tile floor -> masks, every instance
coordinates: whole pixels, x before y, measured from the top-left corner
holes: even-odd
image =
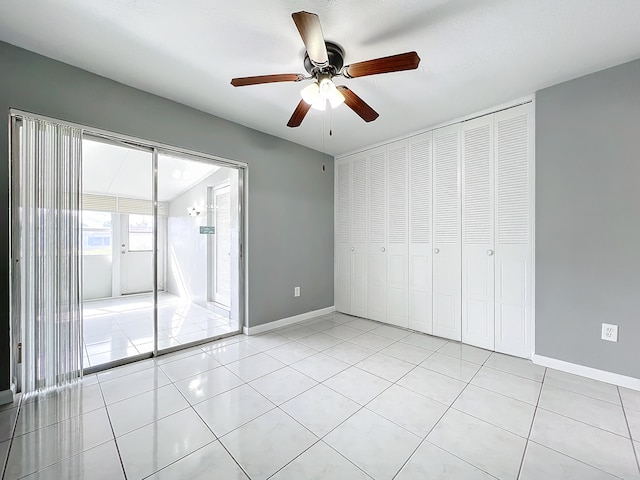
[[[79,386],[0,408],[0,454],[8,454],[4,479],[212,479],[418,479],[640,479],[640,392],[536,366],[527,361],[340,314],[334,314],[260,336],[239,336],[167,356],[136,363],[85,378]]]
[[[153,347],[153,300],[150,294],[83,302],[84,332],[84,367],[94,366],[152,351]],[[232,332],[237,330],[237,322],[218,312],[213,311],[168,293],[160,292],[158,299],[159,349],[167,348]]]

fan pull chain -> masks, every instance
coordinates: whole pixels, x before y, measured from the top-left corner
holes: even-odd
[[[325,143],[324,130],[325,126],[326,110],[325,112],[322,116],[322,123],[323,123],[321,132],[322,142],[322,153],[325,154]]]
[[[329,136],[332,136],[332,110],[330,110],[329,113],[330,118],[329,119],[329,124],[330,122],[329,129]]]

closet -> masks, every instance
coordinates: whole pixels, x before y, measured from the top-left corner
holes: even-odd
[[[528,358],[532,354],[533,234],[533,105],[525,104],[441,128],[337,159],[335,172],[336,266],[335,304],[338,311],[395,325],[485,348]]]

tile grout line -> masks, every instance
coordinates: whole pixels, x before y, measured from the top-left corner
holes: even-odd
[[[629,435],[629,438],[631,442],[631,446],[634,453],[639,473],[640,471],[640,454],[637,449],[635,445],[634,439],[632,435],[626,411],[620,390],[620,386],[616,386],[617,391],[619,396],[625,421]]]
[[[20,414],[23,401],[23,395],[20,395],[20,398],[16,407],[16,416],[14,420],[9,441],[9,445],[5,456],[0,478],[5,479],[6,471],[8,467],[9,459],[15,436],[15,431],[17,427],[18,418]]]
[[[105,412],[107,416],[111,430],[115,447],[117,452],[123,474],[125,480],[127,480],[127,475],[122,457],[113,426],[107,405],[106,400],[103,393],[101,384],[98,381],[98,387],[100,391],[104,405]]]
[[[357,368],[362,371],[370,374],[389,382],[389,380],[367,371],[360,368],[355,365],[357,364],[350,364],[347,362],[342,362],[349,365],[348,367],[338,372],[324,380],[318,383],[317,380],[311,377],[317,384],[304,391],[300,393],[283,403],[283,404],[288,402],[302,395],[306,392],[315,387],[322,384],[326,388],[328,388],[338,394],[357,404],[359,407],[358,409],[334,427],[321,437],[317,435],[313,432],[303,425],[296,419],[283,409],[282,409],[280,404],[275,407],[279,409],[297,423],[300,425],[312,434],[318,438],[318,441],[314,443],[302,452],[289,462],[283,466],[271,475],[272,476],[276,474],[288,465],[294,461],[315,445],[321,441],[325,443],[323,439],[325,438],[332,432],[338,428],[355,415],[361,411],[366,408],[366,406],[377,398],[394,385],[399,381],[399,379],[395,382],[390,382],[390,385],[388,386],[382,391],[375,396],[365,404],[361,404],[339,392],[335,390],[328,385],[325,385],[324,381],[325,382],[330,379],[349,369],[353,367]],[[369,476],[368,473],[363,470],[350,460],[341,453],[331,447],[331,445],[327,444],[329,447],[343,457],[361,471],[365,472],[365,475]],[[399,425],[391,420],[381,415],[379,416],[385,420],[389,421],[400,428],[409,433],[417,436],[416,434]],[[361,360],[362,361],[376,354],[381,352],[382,348],[381,350],[374,350],[372,354]],[[308,376],[302,372],[299,371],[289,363],[285,366],[292,368],[302,374]],[[332,346],[327,348],[312,355],[310,357],[319,353],[321,353],[329,349],[334,347]],[[412,369],[400,378],[403,378],[404,376],[418,367],[417,363]],[[345,343],[350,342],[347,340],[339,339],[344,341],[340,343],[335,345],[334,346],[341,345]],[[383,349],[394,344],[399,342],[401,340],[396,340],[386,347],[383,347]],[[366,333],[370,333],[370,331],[362,332],[361,336]],[[376,413],[368,409],[366,409],[374,414]],[[245,425],[250,422],[246,422],[246,423],[242,425]],[[393,340],[392,338],[388,340]],[[309,358],[308,356],[304,358]],[[442,345],[440,348],[445,345]],[[262,352],[266,353],[267,351]],[[385,338],[389,337],[382,337]],[[328,335],[330,334],[325,334]],[[338,337],[333,337],[336,338]],[[355,338],[357,337],[352,337]],[[303,345],[305,344],[300,344]],[[356,345],[358,344],[353,344]],[[273,347],[276,348],[278,347]],[[313,347],[308,347],[311,348]],[[367,347],[362,347],[365,348]],[[336,359],[339,360],[341,359]],[[292,362],[295,363],[297,362]],[[380,414],[375,414],[378,415]],[[258,418],[260,417],[255,417]]]
[[[300,426],[309,432],[315,437],[316,437],[317,441],[313,442],[309,447],[305,449],[284,465],[276,470],[275,472],[268,477],[269,479],[275,475],[308,451],[316,445],[321,442],[325,443],[327,446],[335,451],[360,470],[362,470],[350,460],[332,447],[323,440],[333,429],[329,432],[321,437],[316,434],[283,409],[279,405],[275,407],[290,418]],[[362,409],[362,407],[355,412],[342,422],[338,425],[340,425],[349,418],[350,418]]]
[[[204,445],[198,449],[193,451],[186,455],[175,460],[172,464],[184,459],[185,458],[199,450],[216,441],[218,441],[222,447],[238,466],[245,474],[249,478],[250,478],[248,474],[231,453],[220,439],[205,420],[203,419],[194,407],[195,407],[186,397],[182,391],[175,385],[175,381],[171,383],[174,387],[185,400],[188,403],[189,407],[195,414],[203,423],[206,427],[212,434],[214,436],[214,440]],[[170,465],[168,465],[162,468],[165,469]],[[242,385],[248,385],[246,382]],[[150,475],[156,474],[155,472]],[[158,472],[162,470],[161,468]],[[207,400],[203,400],[203,402],[205,401]],[[233,387],[236,388],[238,387]],[[225,393],[227,392],[222,392]]]
[[[447,413],[452,409],[453,405],[471,383],[471,382],[479,372],[490,356],[490,354],[484,361],[476,372],[468,382],[461,382],[466,384],[457,395],[429,431],[396,473],[393,478],[395,479],[400,473],[422,445],[427,442],[448,453],[477,469],[495,478],[494,476],[477,466],[459,457],[453,453],[439,446],[434,444],[428,440],[428,437],[434,430],[442,420]],[[443,344],[440,348],[444,347]]]
[[[546,377],[547,368],[545,367],[538,396],[535,407],[528,434],[526,438],[525,448],[524,449],[517,474],[515,479],[519,479],[522,473],[522,469],[524,464],[526,453],[528,449],[530,438],[538,409],[538,407],[544,386],[544,381]]]
[[[527,444],[532,443],[540,446],[561,455],[571,459],[577,462],[616,478],[620,478],[618,476],[599,467],[580,459],[574,457],[564,452],[558,450],[549,446],[532,440],[528,437]],[[545,411],[571,420],[580,423],[589,427],[603,431],[609,434],[616,435],[624,439],[628,439],[628,438],[582,421],[574,419],[565,415],[563,415],[541,407],[536,407],[536,411],[534,415],[534,420],[538,410]],[[545,367],[545,374],[543,378],[546,379],[546,372],[549,367]],[[587,396],[589,398],[595,399],[596,398]],[[576,394],[577,392],[569,391]],[[532,424],[531,431],[533,427],[533,420]],[[550,386],[555,387],[555,384]]]

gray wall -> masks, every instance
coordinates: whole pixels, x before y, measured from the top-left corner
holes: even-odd
[[[249,280],[249,325],[253,326],[333,305],[333,158],[315,151],[247,128],[64,64],[0,42],[0,111],[6,120],[0,122],[0,221],[4,233],[0,237],[0,251],[8,252],[8,126],[6,118],[10,107],[133,136],[245,162],[249,165],[249,262],[247,269]],[[0,293],[4,309],[0,322],[0,391],[9,387],[9,261],[0,264]],[[296,284],[302,286],[302,296],[294,299],[293,288]],[[327,168],[322,172],[323,162]]]
[[[640,379],[640,60],[625,64],[542,90],[536,95],[536,353],[542,355]],[[619,343],[600,340],[602,322],[619,325]]]

